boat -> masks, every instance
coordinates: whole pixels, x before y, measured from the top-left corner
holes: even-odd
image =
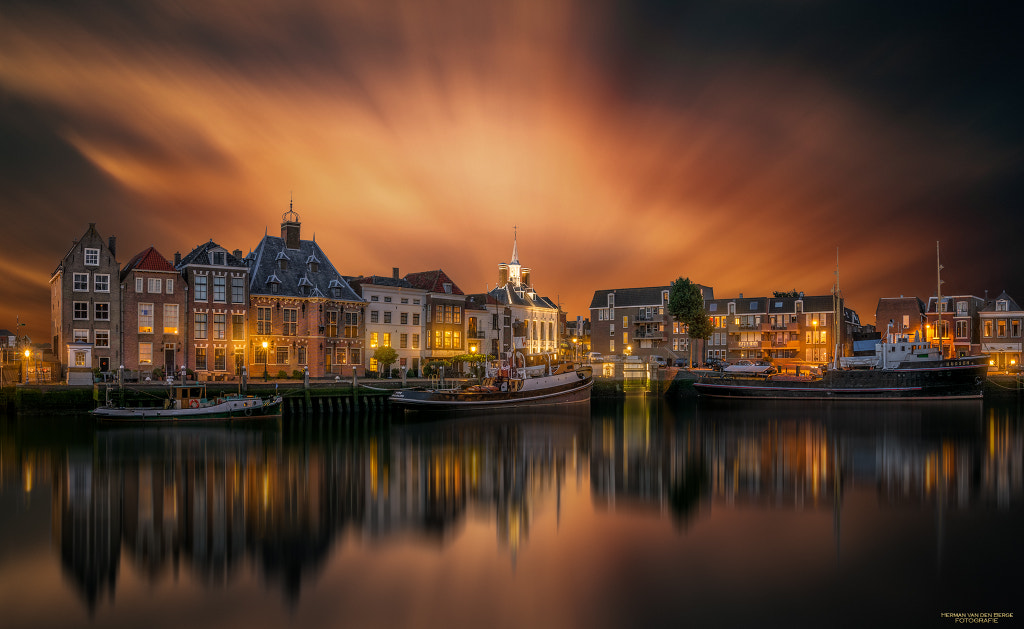
[[[390,397],[391,406],[408,411],[472,411],[572,404],[589,402],[593,383],[592,367],[569,362],[554,365],[526,367],[522,355],[517,352],[507,361],[503,361],[484,378],[480,384],[429,387],[416,387],[400,389]],[[514,367],[509,365],[516,365],[516,354],[522,366]]]
[[[723,371],[730,374],[741,374],[764,375],[775,373],[776,369],[771,363],[761,360],[756,361],[744,360],[740,360],[735,364],[725,367]]]
[[[153,423],[178,422],[215,421],[277,417],[281,415],[283,398],[278,395],[261,397],[248,395],[230,394],[208,398],[205,385],[185,384],[170,387],[169,395],[161,406],[135,407],[115,405],[108,388],[106,404],[93,410],[92,414],[100,421]]]
[[[724,372],[706,374],[693,384],[700,396],[724,398],[828,400],[846,399],[851,400],[962,399],[981,398],[988,369],[988,356],[943,357],[939,349],[922,340],[887,334],[887,338],[876,344],[874,355],[840,358],[837,364],[829,365],[817,375],[765,374],[761,375]]]

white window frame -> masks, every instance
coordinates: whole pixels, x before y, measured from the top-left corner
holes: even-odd
[[[89,320],[89,302],[81,301],[74,301],[72,309],[73,320],[81,321],[85,321]],[[77,316],[80,308],[80,306],[85,315],[84,317]]]
[[[77,328],[73,329],[73,333],[72,338],[74,343],[89,343],[89,329],[87,328],[83,329]]]
[[[110,291],[110,274],[94,274],[94,292],[109,293]]]
[[[141,277],[135,277],[135,293],[144,293],[144,279]]]
[[[147,293],[153,293],[157,294],[162,293],[162,280],[159,278],[147,278]]]
[[[174,290],[174,279],[165,279],[165,294],[173,294]]]
[[[96,329],[94,332],[94,346],[98,348],[106,348],[110,347],[110,329]]]
[[[153,365],[153,342],[138,342],[138,351],[139,365]],[[148,348],[149,360],[144,359],[144,348]]]
[[[99,266],[100,250],[97,248],[84,248],[84,266]]]
[[[73,273],[73,292],[89,292],[89,273]]]
[[[95,302],[94,305],[94,321],[110,321],[110,315],[111,315],[109,302]],[[106,318],[100,318],[99,308],[102,304],[106,306]]]

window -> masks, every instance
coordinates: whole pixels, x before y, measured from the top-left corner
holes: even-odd
[[[379,296],[375,295],[371,296],[371,302],[375,302],[379,301]]]
[[[197,347],[195,350],[195,361],[197,370],[207,370],[207,351],[205,347]]]
[[[154,315],[154,304],[150,303],[138,303],[138,333],[153,333]]]
[[[152,342],[140,342],[138,345],[139,365],[152,365]]]
[[[101,292],[110,293],[110,278],[109,274],[96,274],[94,277],[94,290],[97,292]]]
[[[212,260],[213,265],[220,266],[226,265],[226,253],[223,251],[214,251],[212,254]]]
[[[307,354],[305,346],[302,346],[297,349],[297,360],[298,364],[303,365],[307,365]]]
[[[272,308],[268,307],[257,307],[257,334],[264,335],[271,334],[272,314]]]
[[[110,346],[109,340],[110,336],[110,330],[95,330],[94,335],[94,345],[99,348],[101,347],[105,348]]]
[[[609,328],[610,336],[614,336],[615,332],[615,325],[613,324],[609,324]]]
[[[1008,311],[1008,300],[1000,300],[996,302],[996,311]]]
[[[213,279],[213,302],[224,303],[226,300],[226,276],[215,276]]]
[[[194,278],[194,300],[199,301],[206,301],[207,299],[208,291],[207,276],[203,275],[196,275]]]
[[[983,331],[984,337],[989,338],[993,337],[993,328],[994,328],[992,320],[985,320],[983,327]]]
[[[1007,321],[1002,319],[997,321],[997,337],[1007,337]]]
[[[385,296],[384,298],[384,302],[386,303],[390,303],[392,302],[392,298],[389,296]]]
[[[165,279],[165,294],[173,294],[174,290],[174,283],[173,279]]]
[[[194,339],[207,339],[207,329],[208,317],[207,313],[195,313],[194,320],[195,321],[194,328]]]
[[[245,328],[244,315],[240,314],[232,314],[232,340],[240,341],[244,340]]]
[[[231,302],[238,304],[244,303],[244,277],[231,277]]]
[[[147,293],[162,293],[162,280],[158,278],[147,278]]]
[[[378,323],[379,321],[379,312],[375,310],[374,310],[370,312],[370,323]]]
[[[413,325],[420,325],[420,313],[413,313],[412,322]]]
[[[628,315],[623,315],[622,320],[622,324],[623,328],[628,327]]]
[[[403,304],[408,304],[409,302],[408,298],[401,298],[400,303]]]
[[[281,345],[276,348],[276,359],[277,364],[286,365],[289,363],[289,347],[285,345]]]
[[[88,320],[89,313],[88,302],[73,302],[73,318],[76,320]]]
[[[89,329],[73,329],[73,342],[78,343],[89,343]]]
[[[434,343],[434,348],[439,349],[443,348],[443,338],[441,330],[435,330]]]
[[[623,332],[622,335],[622,339],[623,345],[627,345],[629,343],[628,332]]]
[[[612,338],[609,342],[609,352],[614,353],[615,351],[615,342]]]
[[[84,264],[87,266],[99,266],[99,248],[84,248]]]
[[[135,293],[142,293],[144,290],[144,279],[141,277],[136,277],[135,284]]]
[[[226,371],[226,347],[214,347],[214,371]]]
[[[435,308],[436,312],[435,313],[435,317],[436,321],[440,323],[444,321],[444,306],[441,304],[437,304]]]
[[[408,334],[404,333],[400,333],[400,348],[404,349],[408,347]]]
[[[418,334],[413,334],[412,337],[412,349],[419,349],[420,347],[420,335]]]
[[[176,304],[164,304],[163,309],[163,330],[164,334],[178,334],[178,328],[179,306]]]
[[[98,321],[110,321],[110,305],[106,302],[99,302],[94,304],[94,319]]]
[[[254,363],[259,364],[266,364],[267,360],[267,354],[268,350],[264,349],[260,344],[254,346]]]
[[[326,311],[326,335],[329,337],[336,337],[338,334],[338,311]]]
[[[461,336],[461,331],[453,331],[452,335],[453,335],[452,347],[456,349],[462,349]]]
[[[351,364],[360,364],[360,357],[361,353],[360,349],[355,349],[351,349],[351,358],[350,360]]]
[[[379,337],[377,332],[371,332],[370,337],[370,348],[378,348]]]
[[[387,324],[390,324],[392,320],[392,313],[389,311],[383,313],[383,322]]]
[[[1011,320],[1011,337],[1020,337],[1021,328],[1021,324],[1020,320]]]
[[[461,323],[462,313],[462,309],[456,305],[454,308],[454,318],[453,323],[457,324]]]
[[[73,291],[78,292],[84,292],[88,291],[89,281],[89,273],[74,273],[73,278]]]
[[[413,302],[411,302],[415,305],[420,305],[420,299],[413,299]]]
[[[213,317],[213,339],[218,340],[224,340],[226,337],[226,313],[215,313]]]
[[[386,332],[382,334],[382,347],[391,347],[391,334]]]
[[[283,311],[283,318],[284,322],[282,334],[294,336],[297,334],[297,317],[298,309],[286,308]]]
[[[344,338],[358,338],[358,326],[359,312],[345,312],[344,317],[345,323]]]
[[[956,304],[956,308],[957,316],[967,316],[968,310],[968,303],[965,301],[958,301]]]
[[[452,331],[447,329],[444,333],[444,348],[449,349],[453,347],[452,340]]]

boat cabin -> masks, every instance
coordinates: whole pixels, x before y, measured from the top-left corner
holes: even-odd
[[[206,386],[186,385],[173,387],[171,393],[171,408],[178,409],[197,408],[206,403]]]

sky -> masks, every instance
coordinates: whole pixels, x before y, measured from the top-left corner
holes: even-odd
[[[251,250],[265,233],[276,235],[291,201],[301,218],[303,238],[315,238],[343,275],[387,275],[443,268],[467,294],[494,288],[498,264],[511,259],[513,236],[538,292],[560,302],[570,317],[585,316],[594,290],[666,285],[680,276],[713,287],[716,297],[768,295],[777,289],[829,294],[838,264],[840,290],[865,323],[873,323],[878,298],[936,293],[936,242],[941,242],[943,294],[997,295],[1004,290],[1024,303],[1019,247],[1024,223],[1024,96],[1021,3],[770,0],[647,1],[643,0],[308,0],[67,1],[0,0],[0,210],[7,238],[0,250],[0,328],[13,329],[18,316],[35,341],[49,337],[49,278],[66,251],[93,221],[103,237],[116,236],[119,262],[152,245],[168,258],[212,239],[229,249]]]

